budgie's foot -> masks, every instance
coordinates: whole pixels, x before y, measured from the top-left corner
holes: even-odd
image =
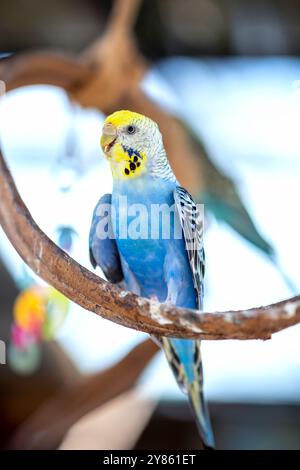
[[[159,299],[158,298],[155,294],[151,294],[153,295],[150,295],[150,300],[157,302],[159,302]]]
[[[176,306],[176,300],[173,299],[175,298],[171,296],[167,296],[166,300],[163,303],[168,306]]]
[[[171,298],[168,298],[164,301],[166,302],[162,302],[167,306],[170,307],[175,305],[174,301],[173,303]]]

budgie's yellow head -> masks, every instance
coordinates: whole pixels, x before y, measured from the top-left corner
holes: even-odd
[[[111,164],[112,173],[114,178],[123,179],[136,178],[144,174],[154,168],[163,155],[166,159],[162,140],[162,136],[156,123],[149,118],[137,113],[131,111],[123,110],[114,113],[106,118],[103,127],[101,139],[101,146],[105,155]]]

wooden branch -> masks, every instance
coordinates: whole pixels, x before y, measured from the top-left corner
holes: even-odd
[[[120,450],[126,450],[133,449],[147,426],[155,409],[157,398],[152,399],[143,395],[137,386],[137,388],[126,392],[113,399],[84,416],[70,428],[59,448],[59,450]]]
[[[122,290],[98,277],[72,259],[56,245],[42,232],[34,221],[18,193],[10,173],[0,151],[0,222],[7,236],[21,257],[40,277],[60,291],[70,299],[84,308],[118,324],[155,335],[204,339],[252,339],[256,338],[267,339],[273,333],[300,322],[300,296],[265,307],[246,310],[199,314],[196,310],[177,308],[152,301]]]
[[[158,347],[153,341],[149,339],[133,348],[125,357],[111,367],[94,375],[84,378],[76,385],[65,387],[44,404],[20,426],[10,443],[10,449],[56,449],[71,426],[87,413],[129,390],[133,388],[144,369],[157,351]]]
[[[114,30],[118,32],[118,33],[125,32],[125,34],[131,34],[132,30],[138,14],[142,1],[143,0],[115,0],[113,4],[111,15],[108,24],[107,30]]]
[[[13,55],[0,60],[0,79],[6,83],[6,91],[10,91],[20,87],[38,84],[45,84],[60,87],[71,93],[72,91],[82,86],[94,77],[95,73],[91,67],[84,64],[79,60],[63,54],[46,51],[27,52],[17,55]]]
[[[105,34],[94,41],[80,56],[81,59],[86,66],[93,69],[94,73],[93,77],[85,82],[83,85],[69,91],[72,98],[83,106],[88,107],[97,107],[103,112],[110,112],[122,97],[138,86],[147,68],[147,61],[141,56],[132,32],[133,26],[141,4],[141,0],[115,0],[112,9]]]

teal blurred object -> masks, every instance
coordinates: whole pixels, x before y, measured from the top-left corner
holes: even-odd
[[[188,134],[200,160],[201,166],[201,171],[205,185],[204,191],[198,195],[198,199],[207,206],[208,210],[212,212],[216,219],[226,223],[240,235],[257,248],[261,250],[268,256],[274,256],[274,249],[262,236],[257,230],[251,217],[244,205],[232,179],[222,173],[214,164],[209,157],[206,149],[200,138],[185,124],[183,124]]]
[[[61,225],[59,226],[58,226],[56,231],[57,231],[58,244],[62,249],[68,253],[70,253],[73,246],[73,244],[75,236],[78,236],[77,232],[72,228],[74,227]]]
[[[13,344],[10,344],[8,352],[8,356],[9,364],[12,370],[16,373],[22,375],[29,375],[33,374],[37,370],[41,363],[42,356],[41,350],[39,344],[32,343],[21,349],[17,347]]]
[[[203,179],[205,186],[202,192],[195,196],[197,200],[206,205],[207,209],[213,214],[216,219],[227,224],[242,237],[264,253],[280,273],[285,283],[293,294],[297,294],[298,290],[292,281],[280,266],[275,249],[272,246],[258,231],[236,188],[234,181],[223,173],[217,168],[209,157],[208,153],[201,139],[187,124],[182,122],[185,129],[189,136],[200,161]]]

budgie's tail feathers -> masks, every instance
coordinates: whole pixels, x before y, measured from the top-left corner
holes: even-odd
[[[200,341],[193,341],[194,351],[194,372],[195,380],[192,381],[188,380],[188,375],[183,365],[180,361],[171,340],[167,338],[161,338],[160,342],[178,384],[184,393],[188,395],[189,400],[196,422],[203,445],[207,449],[212,449],[215,447],[213,433],[210,421],[208,409],[203,394],[203,376],[202,361],[200,347]]]
[[[191,384],[189,384],[187,392],[192,410],[195,417],[198,430],[202,440],[204,446],[208,449],[214,449],[215,446],[213,432],[211,426],[209,414],[208,409],[206,404],[201,386],[198,381],[195,381]]]

